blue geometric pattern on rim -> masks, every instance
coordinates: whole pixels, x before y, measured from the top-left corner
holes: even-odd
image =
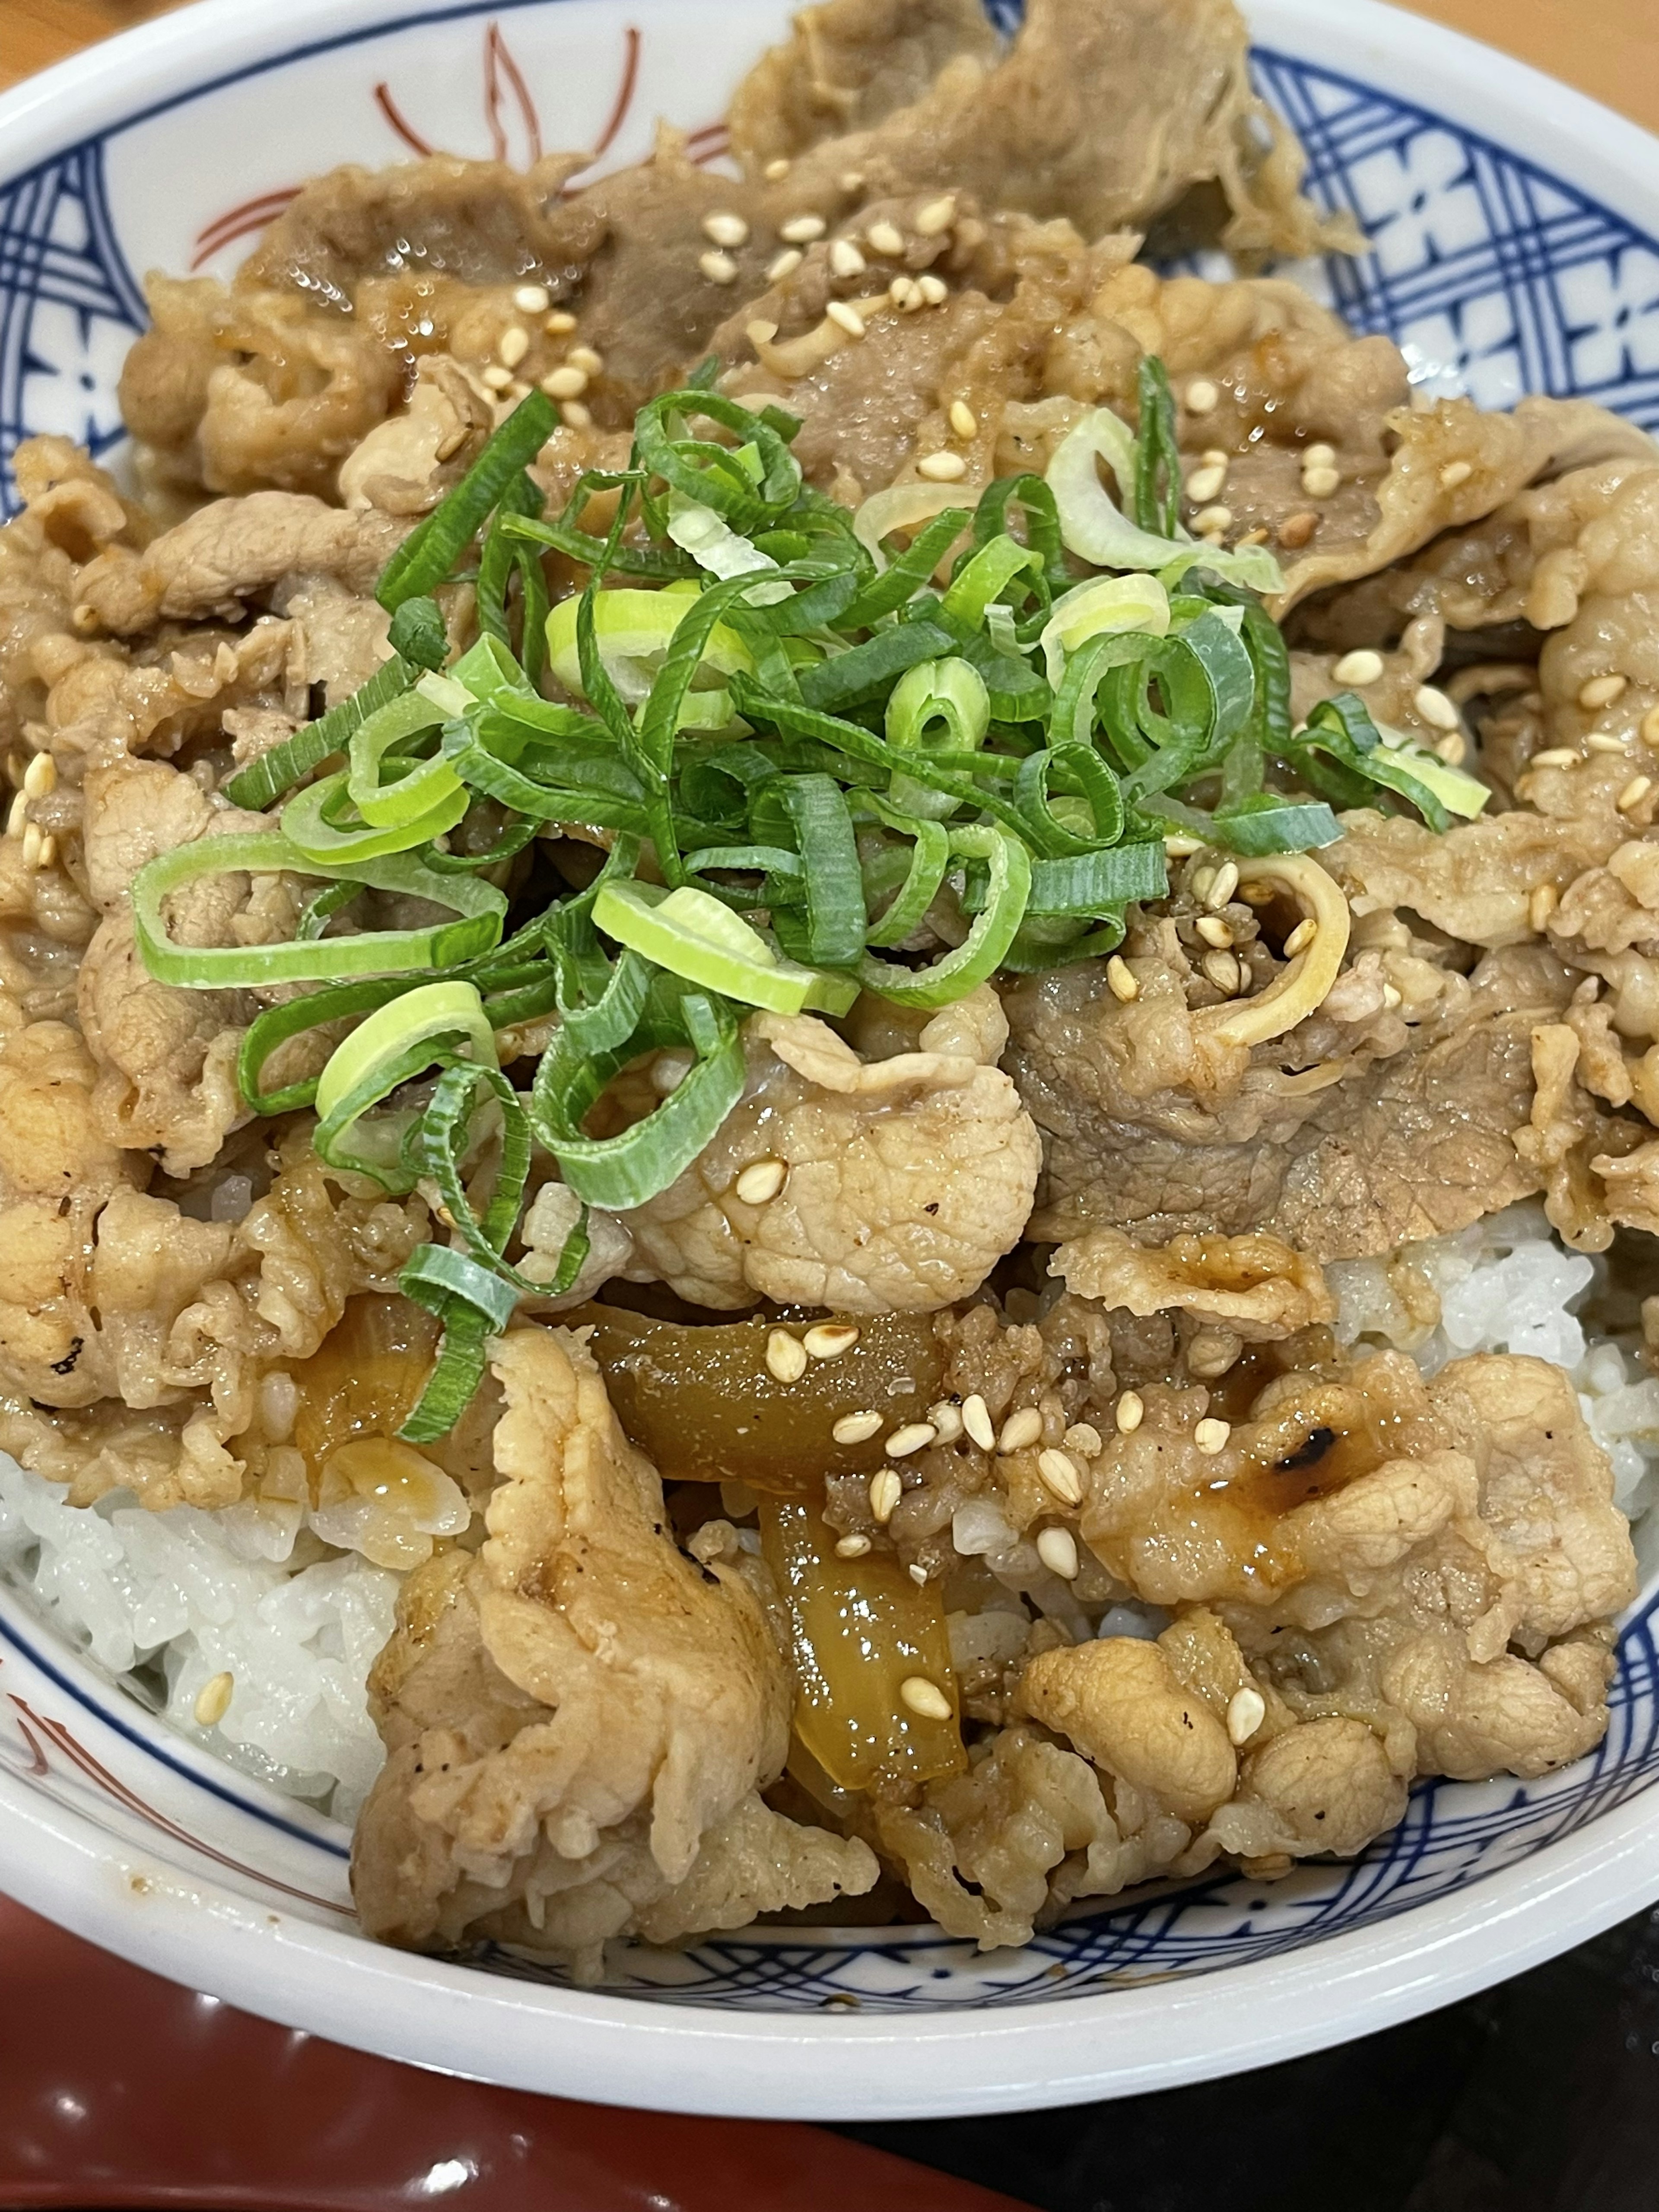
[[[1421,108],[1274,52],[1254,57],[1261,90],[1296,126],[1310,154],[1310,188],[1325,204],[1351,209],[1370,241],[1366,255],[1305,271],[1357,328],[1386,333],[1403,347],[1419,385],[1469,391],[1483,405],[1509,405],[1528,391],[1593,398],[1645,424],[1659,424],[1659,246],[1606,209],[1503,149]],[[675,2002],[789,2010],[1016,2004],[1265,1959],[1320,1936],[1369,1925],[1483,1880],[1566,1835],[1659,1780],[1659,1601],[1625,1632],[1607,1739],[1590,1759],[1536,1783],[1420,1786],[1399,1830],[1352,1866],[1307,1866],[1271,1888],[1226,1876],[1069,1920],[1018,1953],[979,1956],[936,1930],[763,1932],[704,1941],[693,1953],[640,1958],[630,1993]],[[122,434],[113,400],[121,356],[145,313],[106,204],[101,145],[89,143],[0,191],[0,514],[15,505],[9,465],[21,437],[52,430],[106,452]],[[475,1954],[480,1965],[525,1979],[561,1978],[494,1945]],[[1001,27],[1012,27],[1019,0],[987,0]]]
[[[1261,50],[1253,58],[1259,90],[1295,127],[1310,156],[1310,189],[1324,205],[1352,211],[1371,244],[1367,256],[1326,263],[1332,302],[1353,327],[1389,335],[1405,350],[1418,383],[1468,392],[1482,407],[1509,407],[1527,392],[1591,398],[1649,428],[1659,423],[1659,249],[1621,218],[1483,137],[1343,76]]]
[[[24,437],[55,431],[101,454],[125,435],[114,398],[121,356],[147,320],[145,304],[118,246],[106,197],[102,146],[87,144],[19,179],[0,196],[0,513],[15,508],[10,463]]]

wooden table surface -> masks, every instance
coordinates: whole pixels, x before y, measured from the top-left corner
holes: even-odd
[[[1406,0],[1419,12],[1486,40],[1577,86],[1659,131],[1659,0]],[[0,0],[0,88],[13,82],[88,44],[161,10],[157,0]]]

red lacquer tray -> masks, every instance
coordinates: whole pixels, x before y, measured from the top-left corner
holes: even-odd
[[[1012,2200],[803,2125],[679,2118],[548,2099],[423,2073],[258,2021],[213,1999],[194,1995],[95,1949],[0,1898],[0,2208],[189,2208],[200,2212],[410,2212],[424,2205],[470,2212],[1018,2212]]]

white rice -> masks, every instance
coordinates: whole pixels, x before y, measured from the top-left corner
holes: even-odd
[[[179,1730],[242,1771],[349,1822],[382,1764],[382,1748],[366,1708],[368,1668],[391,1633],[399,1577],[349,1553],[330,1557],[293,1515],[285,1526],[256,1510],[145,1511],[125,1492],[112,1493],[89,1510],[69,1506],[63,1491],[0,1455],[0,1577],[29,1589],[35,1608],[72,1643]],[[234,1678],[229,1706],[214,1728],[198,1725],[194,1709],[205,1686],[223,1673]]]
[[[61,1491],[0,1455],[0,1577],[27,1589],[38,1612],[177,1730],[281,1791],[351,1821],[381,1764],[381,1746],[366,1710],[365,1677],[391,1632],[400,1575],[322,1544],[298,1512],[245,1504],[213,1516],[187,1507],[153,1515],[118,1492],[88,1511],[69,1507]],[[1461,1234],[1410,1247],[1407,1260],[1439,1297],[1440,1321],[1426,1333],[1400,1298],[1399,1260],[1340,1262],[1326,1271],[1341,1304],[1338,1333],[1348,1344],[1407,1349],[1428,1374],[1468,1352],[1505,1351],[1547,1358],[1571,1371],[1588,1424],[1613,1461],[1619,1503],[1634,1520],[1648,1510],[1659,1487],[1659,1381],[1643,1369],[1635,1304],[1610,1296],[1607,1261],[1565,1251],[1534,1202],[1514,1206]],[[990,1501],[972,1500],[957,1513],[957,1548],[985,1556],[1044,1610],[1077,1609],[1068,1589],[1040,1570]],[[986,1656],[1020,1629],[1012,1609],[1007,1617],[953,1620],[965,1660]],[[1118,1604],[1094,1628],[1107,1634],[1155,1634],[1168,1618],[1152,1607]],[[222,1673],[234,1678],[229,1708],[211,1728],[195,1719],[198,1698]],[[1591,1340],[1583,1313],[1590,1304],[1605,1308],[1611,1331]]]
[[[1395,1259],[1335,1262],[1325,1273],[1340,1301],[1339,1336],[1350,1344],[1395,1346],[1410,1352],[1426,1375],[1471,1352],[1501,1352],[1536,1356],[1560,1364],[1571,1374],[1587,1424],[1611,1459],[1618,1504],[1633,1522],[1650,1510],[1659,1476],[1659,1381],[1641,1363],[1638,1315],[1622,1313],[1610,1291],[1607,1261],[1566,1250],[1549,1228],[1540,1203],[1525,1200],[1456,1235],[1413,1244]],[[1403,1259],[1425,1279],[1440,1299],[1440,1322],[1426,1336],[1402,1304],[1390,1276]],[[1609,1314],[1594,1334],[1580,1316],[1590,1304],[1606,1305]]]

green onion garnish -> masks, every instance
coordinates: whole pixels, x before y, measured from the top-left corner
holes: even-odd
[[[1283,872],[1341,833],[1334,807],[1410,805],[1436,830],[1486,803],[1484,784],[1373,721],[1352,694],[1325,701],[1293,727],[1286,643],[1260,597],[1282,580],[1263,548],[1215,549],[1184,531],[1174,403],[1160,362],[1140,372],[1139,434],[1108,409],[1090,413],[1061,442],[1046,474],[1004,477],[964,506],[921,483],[878,492],[853,515],[804,483],[781,409],[748,410],[712,389],[710,369],[641,410],[626,468],[585,473],[554,517],[531,471],[557,417],[539,393],[513,411],[449,496],[407,538],[380,580],[393,655],[362,689],[228,781],[236,805],[282,813],[269,831],[206,838],[152,860],[133,887],[137,944],[152,975],[182,988],[309,987],[260,1012],[245,1033],[238,1081],[256,1113],[317,1112],[316,1147],[331,1165],[404,1191],[428,1176],[441,1193],[454,1244],[422,1247],[402,1285],[443,1323],[443,1353],[405,1436],[441,1435],[477,1387],[489,1340],[522,1297],[568,1291],[587,1251],[586,1209],[641,1206],[692,1165],[744,1091],[743,1024],[751,1008],[846,1014],[861,990],[923,1011],[946,1005],[1001,970],[1026,973],[1107,953],[1124,938],[1129,908],[1167,891],[1164,836],[1176,830]],[[283,871],[309,884],[286,943],[185,946],[168,933],[168,896],[208,874]],[[508,1256],[538,1143],[585,1208],[550,1284],[525,1276]],[[586,1119],[614,1075],[665,1048],[690,1056],[677,1085],[642,1120],[598,1137]],[[608,848],[586,888],[562,890],[536,852],[566,831]],[[437,593],[460,568],[474,578],[478,638],[453,661]],[[1279,981],[1225,1018],[1243,1042],[1277,1035]],[[547,550],[587,570],[582,588],[548,609]],[[482,1216],[461,1169],[488,1135],[496,1168]],[[501,1034],[546,1023],[539,1058],[497,1064]],[[614,501],[603,538],[587,526],[590,501]]]

